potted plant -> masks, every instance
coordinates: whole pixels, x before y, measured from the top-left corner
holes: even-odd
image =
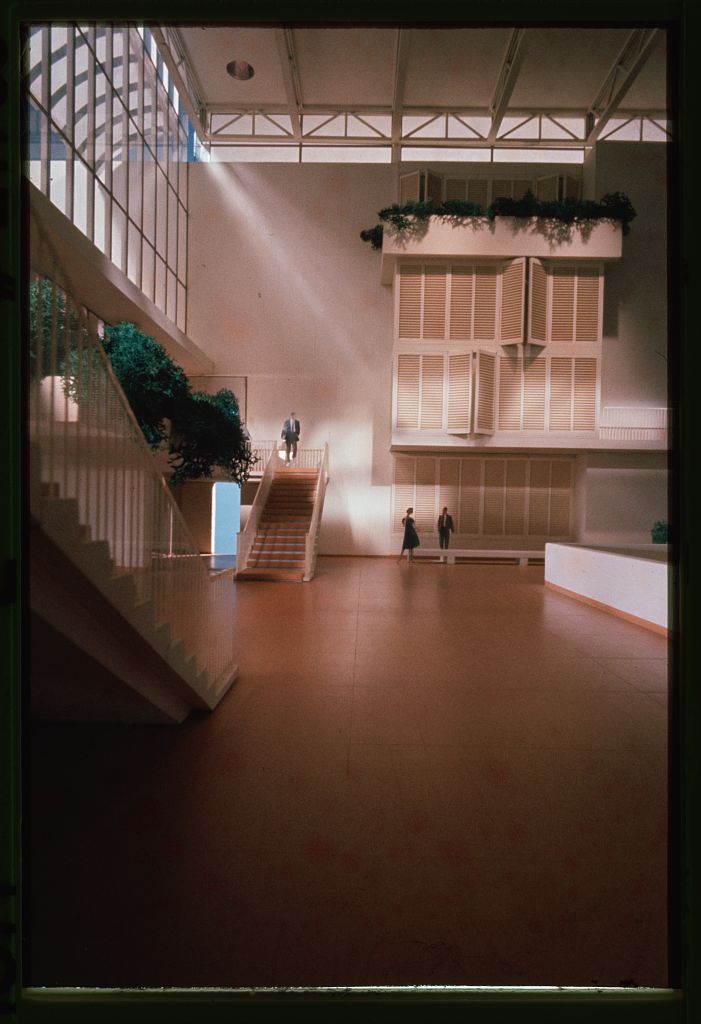
[[[651,531],[651,538],[653,543],[668,543],[669,539],[669,527],[667,521],[659,520],[653,524]]]

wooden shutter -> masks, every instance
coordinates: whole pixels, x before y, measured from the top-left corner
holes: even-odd
[[[567,431],[571,429],[572,415],[572,366],[573,360],[569,357],[552,357],[550,361],[550,392],[549,415],[549,430],[554,431]]]
[[[492,434],[494,430],[496,385],[496,360],[494,354],[482,351],[478,351],[476,355],[477,360],[476,369],[476,402],[475,433]]]
[[[460,458],[440,458],[439,463],[439,497],[437,514],[441,513],[442,509],[447,506],[449,514],[453,517],[455,527],[459,527],[458,511],[459,507],[460,483]],[[434,522],[433,527],[435,532],[436,523]]]
[[[528,191],[533,192],[533,181],[530,179],[517,179],[512,182],[513,190],[513,198],[518,199],[523,198]]]
[[[402,205],[412,202],[418,202],[420,198],[421,174],[420,170],[400,176],[399,185],[399,203]]]
[[[504,533],[504,508],[506,463],[504,458],[485,458],[484,477],[483,506],[483,532],[488,535],[500,535]]]
[[[446,287],[447,267],[429,265],[424,268],[423,332],[422,337],[428,339],[441,339],[445,337],[446,331]]]
[[[476,266],[475,271],[474,317],[474,328],[473,339],[483,341],[495,341],[496,329],[497,275],[499,269],[495,266]]]
[[[543,345],[547,343],[548,277],[546,270],[542,262],[534,257],[529,260],[529,317],[528,340],[531,344]]]
[[[405,265],[400,267],[399,276],[399,339],[418,339],[421,335],[421,306],[422,274],[421,267],[417,267]]]
[[[395,458],[393,492],[393,505],[392,528],[394,532],[402,532],[401,520],[406,513],[406,508],[414,506],[415,492],[414,482],[415,478],[415,458],[399,456]]]
[[[489,182],[485,179],[470,179],[467,183],[467,199],[471,202],[478,204],[485,208],[489,205]]]
[[[503,198],[512,198],[512,181],[504,179],[494,179],[492,182],[492,193],[491,195],[492,201]]]
[[[528,535],[533,536],[548,536],[549,515],[550,463],[546,460],[531,460],[530,465],[528,497]]]
[[[481,527],[480,517],[481,495],[481,481],[483,460],[475,458],[461,458],[460,475],[459,516],[457,524],[458,533],[473,535],[479,534]]]
[[[426,180],[425,199],[431,199],[437,204],[442,202],[443,194],[443,177],[431,171],[426,171]]]
[[[445,183],[445,200],[467,200],[467,183],[466,179],[460,178],[446,178]]]
[[[536,197],[542,201],[557,201],[559,189],[559,178],[557,174],[536,179]]]
[[[505,497],[504,510],[504,532],[508,535],[517,536],[526,534],[526,489],[527,459],[508,459],[506,463]]]
[[[569,537],[571,528],[572,468],[571,462],[552,460],[551,465],[549,514],[548,533],[549,537]]]
[[[524,318],[525,279],[525,257],[520,257],[510,261],[503,266],[501,276],[500,340],[502,344],[515,344],[523,341]]]
[[[472,340],[472,329],[474,298],[474,271],[472,267],[464,267],[456,266],[451,268],[450,324],[449,333],[451,340]]]
[[[397,368],[397,401],[396,424],[397,429],[419,427],[420,355],[404,354],[399,354]]]
[[[437,458],[416,457],[416,490],[414,506],[417,533],[434,532],[437,518],[436,502],[437,466]]]
[[[498,415],[498,430],[503,431],[519,431],[521,427],[522,381],[522,361],[521,357],[502,356],[499,360],[499,392]]]
[[[597,379],[597,360],[593,358],[574,358],[574,378],[573,417],[572,430],[594,430],[595,426]]]
[[[470,353],[452,354],[448,356],[448,395],[447,428],[448,432],[469,433],[470,427],[472,380],[472,357]]]
[[[443,393],[444,355],[422,355],[421,379],[420,428],[425,429],[442,430],[443,424]]]
[[[573,341],[574,325],[575,286],[576,277],[575,268],[570,265],[556,265],[550,268],[551,280],[551,305],[550,328],[550,342],[569,342]]]
[[[577,266],[576,287],[575,341],[581,342],[597,342],[601,340],[601,314],[602,276],[599,266],[593,267],[581,265]]]
[[[563,182],[563,198],[579,199],[580,195],[580,183],[578,179],[571,175],[565,175]]]
[[[550,365],[550,391],[549,430],[595,430],[597,385],[597,360],[593,357],[572,358],[568,357],[552,357]]]
[[[546,358],[544,354],[539,354],[534,360],[524,360],[523,381],[523,430],[544,431],[545,427]]]

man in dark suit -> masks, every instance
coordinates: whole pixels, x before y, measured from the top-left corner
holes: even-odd
[[[446,549],[449,547],[450,533],[454,531],[453,519],[448,513],[447,507],[444,507],[440,516],[439,516],[437,525],[439,536],[439,547]]]
[[[299,439],[301,431],[300,422],[295,417],[295,413],[291,412],[289,417],[283,424],[281,436],[285,441],[286,447],[286,454],[285,465],[290,465],[292,460],[297,458],[297,443]]]

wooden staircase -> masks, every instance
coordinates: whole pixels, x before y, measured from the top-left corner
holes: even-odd
[[[316,469],[288,467],[277,470],[268,495],[247,565],[244,569],[238,571],[236,579],[290,581],[301,582],[304,576],[305,564],[305,539],[312,518],[319,471]]]

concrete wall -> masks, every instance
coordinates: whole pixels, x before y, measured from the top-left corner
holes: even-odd
[[[380,283],[380,256],[359,239],[359,231],[377,223],[377,211],[396,199],[396,168],[375,165],[251,164],[195,164],[190,171],[189,280],[187,334],[214,362],[214,374],[247,376],[247,425],[254,439],[278,438],[283,419],[294,409],[302,423],[302,445],[330,444],[331,478],[323,517],[321,552],[332,554],[388,554],[397,546],[390,533],[392,292]],[[607,267],[603,359],[602,405],[667,406],[665,348],[665,277],[664,192],[665,146],[611,142],[600,146],[595,167],[586,167],[596,199],[608,191],[627,191],[639,214],[624,242],[622,262]],[[665,457],[657,454],[613,455],[579,457],[577,481],[577,540],[630,543],[647,541],[653,520],[666,517]],[[479,174],[479,164],[461,168],[463,173]]]

